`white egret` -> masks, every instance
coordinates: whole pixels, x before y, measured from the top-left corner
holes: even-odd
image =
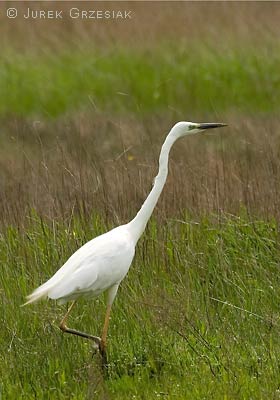
[[[60,328],[63,332],[75,334],[92,340],[96,342],[102,355],[106,356],[106,343],[111,307],[119,286],[129,269],[135,253],[135,247],[147,224],[165,184],[168,172],[168,160],[171,147],[178,138],[191,134],[195,134],[209,129],[227,126],[222,123],[202,123],[178,122],[170,131],[161,149],[159,160],[159,170],[152,189],[135,218],[126,224],[115,228],[104,234],[93,239],[78,249],[58,271],[50,279],[35,290],[32,294],[28,296],[26,304],[31,303],[43,298],[57,299],[60,304],[72,300],[70,307],[60,324]],[[95,297],[107,290],[107,309],[101,338],[82,332],[67,327],[66,322],[70,312],[78,298],[84,296],[91,296]]]

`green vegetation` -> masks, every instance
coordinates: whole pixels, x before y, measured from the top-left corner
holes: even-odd
[[[177,46],[164,44],[157,49],[145,50],[114,48],[106,52],[96,48],[85,51],[65,51],[59,54],[29,55],[10,54],[0,60],[1,87],[0,96],[0,112],[3,116],[8,113],[24,116],[56,117],[66,112],[96,105],[100,108],[114,114],[122,113],[151,114],[173,108],[181,111],[186,110],[190,113],[198,109],[209,112],[215,109],[221,112],[230,110],[246,112],[279,112],[280,90],[279,65],[280,61],[279,50],[275,49],[268,58],[265,50],[256,52],[254,48],[230,49],[223,51],[201,46]]]
[[[130,2],[134,18],[124,23],[115,21],[43,20],[2,19],[0,42],[1,48],[0,73],[0,306],[1,324],[0,347],[0,399],[27,399],[120,399],[233,400],[280,399],[279,243],[280,189],[279,147],[280,105],[279,45],[275,39],[280,33],[278,4],[269,2],[197,2],[141,2]],[[224,131],[183,139],[172,150],[167,184],[145,233],[139,242],[135,259],[127,277],[122,284],[113,307],[109,333],[108,374],[103,374],[98,357],[89,341],[61,333],[57,326],[67,307],[48,301],[21,308],[26,295],[52,275],[80,245],[114,226],[128,221],[138,210],[149,190],[157,167],[158,154],[163,138],[173,123],[182,119],[204,121],[220,121],[230,124]],[[69,320],[69,325],[100,336],[106,304],[102,296],[96,299],[79,301]],[[18,2],[19,17],[27,5]],[[60,2],[59,6],[68,11],[68,2]]]
[[[66,307],[58,307],[52,302],[20,308],[24,296],[34,285],[44,281],[82,243],[109,228],[97,217],[86,223],[74,218],[70,224],[48,224],[34,216],[24,234],[9,226],[1,236],[1,250],[2,324],[1,347],[5,350],[0,357],[2,390],[4,398],[52,398],[60,399],[69,398],[81,399],[88,398],[96,391],[117,398],[155,399],[162,395],[177,399],[226,398],[274,398],[278,392],[279,360],[279,281],[278,262],[280,254],[277,229],[274,222],[268,223],[233,217],[224,217],[215,224],[208,219],[197,222],[171,222],[162,228],[153,220],[140,243],[134,264],[122,286],[114,307],[111,323],[109,349],[109,381],[101,379],[96,354],[92,359],[92,348],[88,341],[62,334],[56,326]],[[95,333],[100,333],[105,307],[102,299],[93,301],[80,302],[71,319],[71,325]]]

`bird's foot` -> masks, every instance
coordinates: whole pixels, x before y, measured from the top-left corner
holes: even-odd
[[[101,342],[101,338],[97,336],[89,335],[91,336],[87,337],[93,341],[93,346],[95,350],[99,350],[100,351]]]
[[[99,346],[99,351],[101,356],[102,368],[105,370],[107,370],[108,364],[107,354],[106,347],[106,343],[101,339]]]
[[[107,357],[106,346],[100,337],[93,337],[89,338],[93,340],[93,345],[94,351],[92,355],[93,358],[97,353],[98,351],[99,355],[100,365],[104,375],[104,377],[107,377],[108,375],[108,361]]]

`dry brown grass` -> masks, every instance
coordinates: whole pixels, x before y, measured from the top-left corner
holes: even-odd
[[[152,119],[144,121],[134,119],[120,120],[109,120],[104,116],[79,114],[69,119],[64,119],[51,123],[30,123],[20,120],[9,121],[6,127],[6,136],[2,138],[0,154],[2,177],[0,191],[1,195],[0,212],[2,224],[11,223],[20,224],[24,222],[32,209],[49,218],[66,218],[77,212],[87,216],[91,213],[100,213],[111,222],[118,223],[126,221],[134,215],[151,187],[152,179],[156,175],[159,150],[166,133],[172,124],[170,119]],[[264,119],[242,118],[228,115],[226,119],[230,126],[222,131],[198,137],[189,137],[175,144],[171,157],[169,178],[156,213],[158,219],[182,217],[186,210],[195,215],[224,212],[235,213],[245,206],[250,214],[279,217],[279,124],[279,118]]]
[[[187,43],[194,41],[201,43],[206,41],[219,48],[230,45],[231,41],[258,44],[271,37],[279,37],[280,31],[279,21],[280,17],[280,8],[277,2],[181,2],[172,1],[162,2],[145,1],[125,2],[39,2],[0,2],[1,20],[1,35],[0,40],[1,46],[15,47],[20,51],[56,51],[63,46],[86,46],[91,45],[105,48],[109,45],[152,46],[163,40],[181,40]],[[72,6],[85,10],[131,10],[133,18],[126,20],[93,20],[73,19],[69,18],[69,10]],[[28,7],[35,10],[42,9],[63,10],[64,19],[50,20],[27,20],[21,17]],[[8,7],[17,7],[20,16],[12,21],[4,16]]]

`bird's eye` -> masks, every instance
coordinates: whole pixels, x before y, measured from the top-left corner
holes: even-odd
[[[195,125],[189,125],[189,130],[192,130],[197,128],[197,126]]]

